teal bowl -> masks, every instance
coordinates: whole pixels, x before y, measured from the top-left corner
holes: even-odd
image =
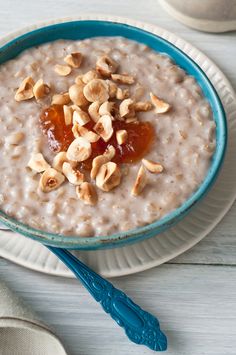
[[[155,236],[172,226],[184,217],[206,194],[212,186],[222,165],[226,148],[227,140],[227,126],[225,113],[221,102],[213,86],[205,74],[198,65],[183,52],[172,44],[160,37],[144,30],[125,24],[107,21],[89,20],[80,20],[54,24],[26,33],[4,45],[0,50],[0,64],[15,57],[24,50],[28,48],[59,39],[79,40],[92,37],[101,36],[122,36],[127,38],[147,45],[154,50],[165,54],[171,57],[175,63],[196,79],[211,106],[216,126],[216,149],[208,172],[204,180],[196,191],[179,207],[161,219],[145,226],[124,232],[120,232],[109,236],[102,236],[86,238],[82,238],[78,236],[66,236],[59,234],[48,233],[28,226],[19,222],[0,211],[0,221],[7,225],[10,229],[47,245],[71,249],[91,250],[117,247],[146,239]]]

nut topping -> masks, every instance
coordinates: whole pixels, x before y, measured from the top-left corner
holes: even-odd
[[[64,181],[65,179],[64,175],[63,175],[59,172],[56,170],[52,168],[47,168],[49,169],[45,170],[41,176],[39,183],[39,187],[40,187],[42,191],[46,193],[58,188]]]
[[[63,151],[55,155],[54,160],[53,158],[53,162],[52,164],[53,168],[60,172],[62,172],[62,167],[64,163],[64,162],[68,162],[67,156],[65,151],[64,153]]]
[[[75,83],[84,87],[84,83],[82,79],[83,78],[83,74],[79,74],[75,79]]]
[[[93,102],[97,101],[100,103],[102,103],[108,100],[109,98],[109,90],[106,81],[99,79],[93,79],[84,87],[83,92],[85,97],[89,102]]]
[[[155,112],[158,113],[165,113],[169,110],[171,106],[169,104],[164,101],[160,99],[152,93],[150,93],[150,97],[152,102],[155,107]]]
[[[60,93],[62,94],[57,94],[53,95],[51,104],[54,105],[54,104],[57,105],[65,105],[69,104],[71,100],[68,93]]]
[[[107,82],[109,91],[109,97],[111,98],[115,98],[117,93],[117,91],[118,89],[116,84],[110,80],[105,81]]]
[[[95,179],[101,166],[108,162],[109,162],[110,158],[109,160],[106,156],[102,155],[98,155],[100,156],[95,157],[92,162],[92,168],[90,174],[91,179]]]
[[[76,138],[80,136],[85,138],[86,139],[91,143],[97,142],[100,138],[95,132],[91,131],[90,131],[86,128],[79,125],[80,124],[75,123],[73,128],[72,129],[73,133]]]
[[[106,55],[104,55],[97,60],[96,65],[96,69],[102,76],[106,77],[110,77],[110,75],[116,71],[118,67],[118,63],[108,56]]]
[[[44,171],[49,168],[50,168],[50,166],[46,161],[41,153],[34,153],[36,154],[32,154],[30,159],[27,165],[29,167],[33,170],[39,173]]]
[[[33,79],[30,77],[26,77],[22,82],[16,92],[15,96],[15,100],[18,102],[26,100],[28,100],[34,97],[33,89],[34,83]]]
[[[84,95],[83,91],[84,87],[84,84],[73,84],[69,89],[69,94],[71,101],[75,104],[79,106],[84,106],[88,104],[88,102]]]
[[[72,122],[72,108],[70,106],[64,105],[63,106],[64,117],[65,123],[66,125],[70,125]]]
[[[115,102],[107,101],[103,102],[99,109],[99,114],[100,116],[107,115],[111,115],[114,108]]]
[[[94,158],[92,162],[92,167],[90,175],[91,179],[95,179],[101,166],[106,163],[110,161],[115,155],[115,149],[111,144],[104,153],[103,155],[100,155]]]
[[[40,152],[32,155],[28,165],[34,171],[42,173],[39,184],[40,189],[44,192],[48,192],[60,186],[66,178],[71,184],[76,185],[76,193],[79,199],[90,205],[95,205],[98,200],[97,190],[93,184],[85,181],[85,176],[78,168],[84,171],[90,170],[90,181],[95,180],[97,187],[107,193],[120,184],[121,180],[121,170],[118,164],[128,164],[142,159],[142,165],[138,172],[131,194],[137,196],[142,192],[147,182],[147,171],[157,174],[163,172],[163,166],[156,162],[142,158],[155,136],[154,130],[150,122],[139,122],[135,112],[148,111],[155,106],[156,112],[163,113],[169,111],[170,105],[150,92],[151,101],[140,101],[144,95],[144,88],[138,83],[140,92],[132,92],[132,99],[128,88],[124,89],[123,85],[132,85],[135,81],[134,76],[127,74],[117,74],[118,63],[107,55],[103,55],[96,61],[96,67],[84,73],[79,73],[75,79],[74,84],[68,86],[68,92],[53,95],[50,107],[43,109],[40,117],[41,127],[48,140],[50,149],[59,153],[55,155],[51,168]],[[21,84],[15,95],[16,101],[27,100],[34,97],[37,101],[49,93],[50,88],[40,78],[35,84],[31,77],[27,77]],[[64,60],[67,65],[55,65],[54,71],[62,76],[70,75],[72,68],[80,68],[83,57],[80,52],[74,52],[65,56]],[[5,142],[9,144],[17,145],[22,138],[17,132],[15,137],[6,137]],[[123,172],[124,177],[128,174],[129,169],[124,167]],[[89,177],[89,172],[86,172],[86,177]],[[67,81],[71,83],[73,78]],[[119,88],[117,83],[122,84]]]
[[[82,109],[77,108],[73,113],[73,125],[76,121],[80,126],[83,126],[90,121],[90,117],[89,116],[86,112],[81,110]]]
[[[78,137],[71,143],[67,151],[67,158],[70,160],[74,161],[81,162],[89,158],[92,152],[92,150],[90,142],[86,139],[82,137]]]
[[[113,134],[112,119],[110,115],[104,115],[99,119],[93,129],[99,135],[100,135],[105,142],[108,142],[111,137]]]
[[[116,151],[114,147],[111,145],[109,145],[103,154],[103,156],[107,157],[109,160],[112,160],[115,155]]]
[[[88,108],[88,112],[93,121],[96,122],[98,121],[100,117],[99,112],[100,103],[97,101],[93,102]]]
[[[91,70],[89,71],[83,75],[82,74],[82,78],[81,78],[83,82],[83,83],[87,84],[88,83],[92,80],[94,79],[98,79],[99,77],[98,73],[94,70]]]
[[[81,64],[82,60],[82,54],[79,52],[74,52],[70,54],[65,57],[64,60],[68,65],[74,68],[79,68]]]
[[[76,187],[76,191],[78,198],[88,205],[95,205],[97,202],[98,196],[97,198],[97,193],[95,188],[92,184],[87,182],[83,182],[81,185]]]
[[[43,79],[39,79],[35,84],[33,87],[33,93],[36,100],[38,100],[42,98],[50,92],[50,87],[46,84],[43,81]]]
[[[146,102],[140,102],[142,101],[134,103],[133,107],[136,112],[140,112],[143,111],[145,112],[151,110],[153,106],[152,107],[152,103],[148,101]]]
[[[134,116],[133,103],[135,102],[131,99],[126,99],[122,101],[119,108],[120,116],[123,117],[129,117],[127,116],[131,117]]]
[[[123,100],[129,98],[130,94],[128,89],[126,89],[122,90],[121,88],[117,88],[116,94],[116,98],[119,100]]]
[[[75,185],[79,185],[83,183],[84,181],[84,174],[83,174],[77,169],[73,169],[73,167],[68,162],[64,162],[62,167],[62,171],[63,173],[71,184]]]
[[[118,130],[116,133],[116,138],[119,145],[120,145],[124,144],[127,140],[128,136],[128,134],[126,130]]]
[[[54,66],[54,70],[58,75],[62,76],[66,76],[70,74],[72,70],[72,68],[68,65],[60,65],[58,64]]]
[[[149,172],[154,173],[161,173],[163,170],[164,169],[163,166],[159,163],[149,160],[146,159],[142,159],[142,162],[143,164]]]
[[[96,185],[102,190],[107,192],[111,190],[120,184],[121,178],[121,172],[119,168],[116,163],[112,162],[108,162],[108,163],[103,164],[100,168],[96,177]]]
[[[134,83],[135,80],[133,76],[125,74],[111,74],[111,77],[113,81],[117,82],[117,83],[130,85]]]
[[[137,175],[136,180],[132,189],[131,193],[133,196],[137,196],[140,195],[147,183],[147,179],[146,170],[143,165],[142,165],[139,170]]]

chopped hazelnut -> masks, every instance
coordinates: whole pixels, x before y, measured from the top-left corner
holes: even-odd
[[[82,54],[79,52],[74,52],[70,54],[65,57],[64,60],[67,64],[74,68],[79,68],[81,64],[82,60]]]
[[[39,183],[39,186],[43,192],[49,192],[57,188],[64,182],[65,178],[61,173],[56,170],[52,168],[47,168],[49,169],[45,170],[41,176]]]
[[[46,84],[44,83],[42,79],[39,79],[35,84],[33,87],[33,93],[36,100],[38,100],[42,98],[47,95],[50,91],[50,87]]]
[[[128,136],[128,134],[126,130],[120,130],[116,131],[116,138],[119,145],[120,145],[124,144],[127,140]]]
[[[63,173],[71,184],[75,185],[79,185],[83,183],[84,181],[84,174],[81,173],[78,169],[74,169],[68,162],[64,162],[62,167],[62,171]]]
[[[92,152],[92,150],[90,142],[86,139],[82,137],[78,137],[71,143],[67,151],[67,159],[71,160],[72,161],[80,162],[85,160],[89,158]]]
[[[139,170],[137,175],[136,180],[132,189],[131,193],[133,196],[137,196],[140,195],[147,183],[146,169],[145,169],[143,165],[142,165]]]
[[[109,162],[104,164],[100,167],[100,168],[97,175],[96,176],[96,185],[102,190],[107,192],[111,190],[120,184],[121,178],[121,173],[119,168],[117,164],[113,162]]]
[[[50,166],[46,161],[41,153],[34,153],[36,154],[32,154],[30,159],[27,165],[29,167],[33,170],[39,173],[44,171],[51,167]]]
[[[112,119],[110,115],[104,115],[99,119],[93,129],[99,135],[100,135],[105,142],[109,141],[109,140],[113,134]]]
[[[54,70],[58,75],[63,76],[67,76],[71,73],[71,69],[72,70],[70,66],[66,65],[61,65],[57,64],[56,66],[55,64]]]
[[[96,69],[102,76],[106,77],[110,77],[110,75],[116,71],[118,67],[118,63],[108,56],[106,55],[103,56],[99,58],[98,59],[96,63]]]
[[[92,184],[87,182],[83,182],[82,184],[76,187],[76,191],[78,198],[88,205],[95,205],[97,202],[97,193],[95,188]]]
[[[32,78],[30,77],[26,77],[22,82],[16,92],[15,96],[15,100],[19,102],[21,101],[28,100],[34,97],[33,88],[34,86],[34,82]]]
[[[135,80],[133,76],[125,74],[111,74],[111,77],[113,81],[117,82],[117,83],[130,85],[134,83]]]
[[[60,93],[62,94],[57,94],[53,95],[51,104],[54,105],[54,104],[57,105],[66,105],[70,103],[70,101],[71,101],[68,93]]]
[[[158,113],[165,113],[169,110],[171,106],[169,104],[164,101],[160,99],[152,93],[150,93],[150,97],[152,102],[155,107],[155,112]]]
[[[85,98],[83,90],[84,90],[84,84],[73,84],[69,89],[69,94],[71,101],[75,104],[79,106],[84,106],[88,104],[88,100]]]
[[[104,80],[100,79],[93,79],[87,84],[85,86],[83,90],[84,95],[86,99],[90,102],[94,102],[97,101],[100,103],[102,103],[108,100],[109,96],[109,91],[107,83]]]
[[[142,159],[142,161],[143,165],[147,168],[146,169],[152,173],[161,173],[163,170],[163,166],[159,163],[146,159]]]

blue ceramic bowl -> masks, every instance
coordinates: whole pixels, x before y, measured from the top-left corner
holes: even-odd
[[[8,60],[13,58],[26,49],[43,43],[60,39],[65,39],[76,40],[99,36],[122,36],[127,38],[147,45],[156,51],[164,53],[170,56],[175,62],[179,66],[196,79],[211,106],[216,124],[216,149],[208,172],[204,180],[195,193],[178,208],[161,219],[155,222],[145,226],[124,232],[117,233],[110,236],[103,236],[88,238],[82,238],[78,236],[65,236],[57,234],[49,233],[29,227],[6,215],[4,212],[0,211],[0,220],[13,230],[31,238],[53,246],[74,249],[91,249],[110,248],[142,240],[154,236],[172,226],[187,214],[193,207],[208,191],[213,184],[216,178],[222,164],[226,147],[227,139],[227,127],[225,113],[220,100],[214,88],[200,67],[184,53],[172,44],[158,36],[135,27],[124,24],[105,21],[83,20],[55,24],[29,32],[15,39],[3,46],[0,50],[0,64]]]

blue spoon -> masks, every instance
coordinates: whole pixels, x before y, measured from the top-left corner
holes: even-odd
[[[118,325],[124,328],[126,334],[131,341],[137,344],[145,345],[151,349],[157,351],[163,351],[167,349],[167,340],[165,335],[161,332],[157,318],[142,309],[137,305],[123,292],[115,287],[109,282],[89,268],[68,251],[64,249],[48,246],[47,246],[49,250],[53,252],[75,275],[87,289],[97,302],[99,302],[107,314],[108,314],[116,321]]]

